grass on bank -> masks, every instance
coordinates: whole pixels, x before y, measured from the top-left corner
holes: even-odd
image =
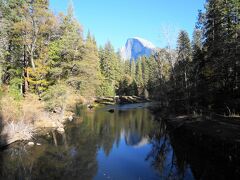
[[[47,92],[43,94],[40,99],[39,96],[32,94],[28,94],[24,97],[11,93],[11,89],[5,87],[1,90],[0,105],[0,111],[1,143],[3,145],[10,144],[16,141],[21,140],[30,140],[34,135],[37,128],[44,127],[53,127],[62,126],[63,119],[66,117],[67,112],[74,108],[76,103],[83,103],[84,99],[71,89],[64,83],[52,86]]]

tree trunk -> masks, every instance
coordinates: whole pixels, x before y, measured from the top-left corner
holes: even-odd
[[[29,76],[29,74],[27,68],[25,66],[24,73],[24,89],[23,93],[26,94],[28,92],[29,86],[28,80]]]
[[[26,56],[26,47],[24,44],[24,70],[23,75],[24,79],[23,86],[23,94],[26,94],[29,88],[28,83],[28,76],[29,78],[27,67],[28,64]]]

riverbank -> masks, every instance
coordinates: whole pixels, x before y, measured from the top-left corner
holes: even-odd
[[[235,143],[240,143],[240,134],[239,130],[240,126],[240,117],[236,116],[229,116],[217,114],[213,112],[206,112],[199,114],[196,113],[187,115],[186,113],[176,113],[171,107],[167,107],[159,105],[159,107],[156,106],[150,109],[155,116],[158,121],[164,120],[166,122],[168,130],[171,132],[178,130],[183,131],[187,131],[194,135],[203,136],[213,139],[217,141]]]
[[[36,136],[44,129],[55,129],[61,133],[64,132],[64,125],[67,121],[71,121],[73,120],[76,103],[81,101],[75,95],[73,99],[69,96],[69,100],[58,102],[60,99],[56,99],[51,105],[48,101],[43,101],[36,96],[32,94],[28,94],[23,98],[17,99],[7,93],[6,93],[1,97],[0,120],[0,148],[4,148],[13,143],[20,141],[31,141]]]
[[[95,103],[100,104],[106,105],[123,104],[127,104],[140,103],[151,102],[151,100],[144,97],[134,96],[115,96],[113,97],[97,97],[95,101]]]
[[[169,127],[173,124],[167,125],[170,139],[171,139],[171,143],[175,151],[175,155],[177,158],[178,164],[183,168],[185,164],[189,164],[192,169],[194,169],[194,176],[198,179],[238,179],[240,172],[240,155],[239,153],[240,143],[236,141],[236,139],[231,140],[231,139],[235,133],[234,131],[232,135],[228,134],[226,139],[221,135],[226,134],[226,130],[222,132],[217,127],[217,133],[213,131],[211,134],[209,134],[207,125],[215,126],[215,124],[205,124],[205,126],[201,125],[201,130],[197,128],[192,125],[192,127],[185,125],[181,127],[173,129]]]
[[[167,110],[162,109],[162,111],[155,114],[156,119],[160,122],[164,121],[166,125],[167,131],[171,140],[171,143],[175,150],[176,156],[179,164],[190,163],[191,168],[195,169],[194,176],[198,179],[236,179],[239,177],[240,161],[240,155],[239,151],[240,145],[240,119],[237,117],[229,117],[212,113],[201,115],[172,115],[175,113],[169,114]],[[219,173],[214,173],[220,169],[224,169]]]
[[[212,116],[177,116],[179,117],[165,119],[166,122],[168,127],[169,131],[174,131],[178,130],[192,132],[192,134],[200,136],[208,137],[214,140],[219,141],[231,143],[236,143],[240,144],[240,131],[239,133],[240,125],[240,119],[232,118],[227,118]]]
[[[68,102],[63,101],[59,102],[59,98],[53,99],[52,97],[50,104],[47,102],[38,99],[37,96],[29,95],[22,100],[18,102],[12,98],[7,96],[1,99],[2,105],[1,114],[2,118],[1,125],[2,129],[1,134],[0,148],[8,147],[7,146],[18,141],[31,141],[33,138],[46,129],[53,129],[58,131],[62,134],[64,132],[65,122],[72,121],[75,115],[74,112],[76,108],[76,104],[81,104],[86,106],[90,109],[95,108],[99,105],[103,105],[130,104],[150,102],[151,101],[142,97],[132,96],[125,96],[107,97],[97,98],[93,104],[82,97],[80,99],[76,96],[72,97],[69,96]]]
[[[0,149],[4,149],[8,147],[10,145],[16,142],[21,141],[31,142],[34,138],[36,136],[43,133],[44,132],[46,132],[54,130],[58,131],[60,133],[64,133],[65,131],[65,123],[66,123],[73,120],[74,114],[74,113],[69,111],[65,113],[64,114],[64,115],[50,112],[44,112],[44,116],[40,119],[33,122],[29,122],[29,123],[23,121],[15,122],[11,121],[4,124],[2,130],[1,134]]]

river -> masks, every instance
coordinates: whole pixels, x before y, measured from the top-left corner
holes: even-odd
[[[149,104],[133,104],[135,105],[112,106],[102,107],[95,110],[89,110],[86,108],[78,107],[75,113],[79,116],[73,122],[69,122],[66,126],[64,134],[60,134],[55,131],[52,131],[46,135],[37,138],[33,140],[41,145],[31,146],[20,144],[12,147],[2,152],[0,156],[0,179],[79,179],[83,180],[96,179],[117,179],[121,180],[160,179],[206,179],[214,177],[216,179],[224,179],[230,177],[234,172],[233,168],[226,166],[226,161],[215,161],[214,154],[202,153],[200,149],[194,145],[188,144],[182,139],[168,134],[164,121],[156,121],[153,115],[148,109]],[[113,113],[108,112],[109,109],[114,109]]]

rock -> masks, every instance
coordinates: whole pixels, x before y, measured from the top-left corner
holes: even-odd
[[[113,113],[116,111],[113,109],[109,109],[108,112]]]
[[[34,146],[35,145],[34,142],[28,142],[29,147],[30,146]]]
[[[70,122],[73,121],[73,116],[72,115],[68,117],[68,119]]]
[[[91,110],[93,107],[94,109],[94,106],[90,104],[86,106]]]
[[[64,128],[59,127],[58,129],[57,127],[57,131],[60,133],[64,133],[65,132]]]
[[[60,113],[62,112],[62,108],[60,107],[55,107],[53,111],[55,113],[61,114]]]

